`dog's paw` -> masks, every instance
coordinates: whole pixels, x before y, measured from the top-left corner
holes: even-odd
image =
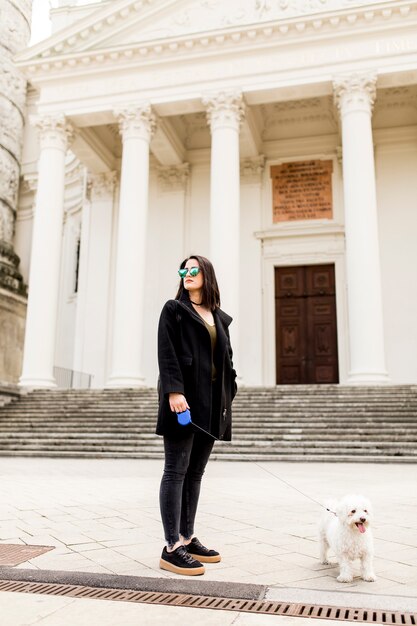
[[[320,564],[326,565],[330,565],[330,561],[328,559],[324,559],[320,561],[322,563]]]
[[[364,574],[362,577],[364,581],[369,582],[375,582],[377,579],[375,575],[376,574],[371,573],[369,574]]]
[[[342,583],[349,583],[353,581],[353,576],[345,575],[340,574],[337,578],[338,581]]]

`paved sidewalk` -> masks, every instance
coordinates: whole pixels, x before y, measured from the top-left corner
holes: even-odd
[[[355,597],[359,603],[366,598],[359,594],[371,594],[374,603],[388,610],[387,599],[404,610],[416,610],[413,600],[417,592],[417,465],[264,463],[260,465],[318,501],[352,492],[361,492],[371,498],[375,511],[374,534],[375,538],[377,583],[367,583],[356,577],[352,584],[337,583],[337,567],[319,564],[316,530],[321,511],[319,506],[265,472],[256,463],[212,462],[208,466],[203,486],[196,531],[203,542],[222,551],[221,564],[207,566],[204,580],[268,585],[270,598],[330,603],[329,598],[341,603]],[[0,542],[53,545],[56,549],[17,567],[167,578],[180,578],[157,568],[163,543],[158,501],[162,461],[0,458]],[[118,606],[116,616],[121,612],[121,603],[33,597],[38,609],[52,601],[63,604],[54,618],[81,603],[88,603],[101,613],[114,604]],[[132,609],[136,620],[140,611],[169,614],[174,619],[174,607],[145,607]],[[233,613],[218,623],[220,611],[198,610],[208,616],[206,623],[232,624]],[[236,624],[252,624],[251,616],[240,614]],[[0,595],[0,608],[4,604],[11,593]],[[40,624],[62,624],[44,617]],[[196,609],[183,608],[188,617]],[[21,624],[33,624],[27,617]],[[107,623],[99,619],[89,624]],[[295,618],[288,618],[295,625]]]

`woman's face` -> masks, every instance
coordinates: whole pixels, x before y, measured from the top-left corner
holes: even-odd
[[[183,280],[184,288],[189,291],[200,290],[202,289],[204,281],[203,275],[201,269],[196,276],[192,276],[188,272]],[[199,263],[196,259],[190,258],[186,263],[184,267],[188,269],[199,267]]]

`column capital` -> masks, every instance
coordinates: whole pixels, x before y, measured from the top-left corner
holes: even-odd
[[[123,141],[132,138],[140,138],[150,143],[156,128],[156,117],[153,112],[150,104],[144,103],[145,104],[131,105],[114,111],[119,124],[119,130]]]
[[[207,119],[212,132],[219,128],[231,128],[238,131],[245,115],[245,106],[242,93],[238,91],[224,91],[212,94],[208,94],[202,98],[203,103],[207,110]]]
[[[87,180],[87,195],[92,200],[101,199],[109,197],[112,197],[118,177],[117,172],[113,171],[95,174],[89,173]]]
[[[260,155],[256,157],[249,157],[245,158],[240,161],[240,178],[243,183],[249,183],[260,182],[262,178],[263,173],[265,164],[265,155]]]
[[[183,164],[172,166],[159,166],[157,170],[158,174],[158,181],[162,190],[165,191],[180,191],[185,189],[187,181],[189,177],[190,167],[188,163],[183,163]]]
[[[41,149],[46,148],[52,148],[59,149],[65,152],[69,146],[74,136],[74,128],[62,113],[57,115],[35,116],[31,119],[32,124],[38,129]]]
[[[366,73],[361,73],[339,76],[334,79],[333,84],[334,101],[342,116],[348,112],[361,110],[371,113],[376,97],[376,89],[377,77],[376,73],[370,72]]]

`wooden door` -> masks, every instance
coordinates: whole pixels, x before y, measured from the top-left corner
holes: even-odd
[[[275,268],[276,334],[277,384],[313,384],[338,383],[337,329],[336,318],[335,277],[333,265],[321,265],[319,266],[303,266]]]

